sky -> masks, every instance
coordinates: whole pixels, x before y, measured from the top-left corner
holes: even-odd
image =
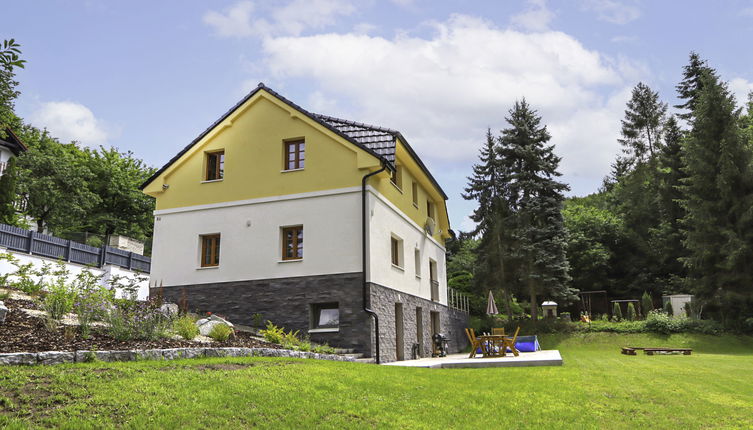
[[[0,39],[16,38],[28,66],[17,74],[21,93],[15,111],[28,122],[47,129],[62,141],[75,140],[86,146],[116,146],[159,168],[261,81],[307,110],[400,130],[447,193],[451,224],[454,230],[469,230],[474,202],[465,201],[461,195],[489,127],[496,134],[507,125],[504,118],[515,101],[524,98],[541,114],[561,163],[562,180],[571,186],[570,196],[596,192],[619,150],[619,128],[631,89],[640,81],[655,89],[670,106],[677,103],[675,88],[691,51],[696,51],[716,69],[741,101],[753,87],[753,0],[701,1],[598,0],[460,1],[410,0],[246,0],[212,1],[188,0],[143,1],[3,0],[0,11],[4,17]]]

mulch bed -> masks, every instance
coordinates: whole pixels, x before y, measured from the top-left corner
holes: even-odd
[[[67,337],[65,329],[61,327],[51,331],[45,325],[43,319],[27,315],[18,308],[24,308],[28,309],[37,308],[34,303],[29,301],[8,299],[3,301],[10,310],[4,323],[0,325],[0,353],[26,352],[63,351],[90,350],[135,350],[165,348],[184,348],[209,346],[214,347],[259,347],[280,349],[280,345],[264,342],[253,338],[247,333],[236,331],[235,337],[223,342],[201,343],[182,340],[164,339],[153,341],[119,341],[114,339],[101,331],[94,329],[88,339],[83,339],[75,327],[68,328]]]

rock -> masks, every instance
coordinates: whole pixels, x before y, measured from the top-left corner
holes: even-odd
[[[160,305],[159,312],[161,313],[167,317],[173,317],[177,315],[179,311],[179,308],[177,304],[170,303],[166,303],[161,306]]]
[[[1,300],[0,302],[0,324],[4,323],[6,316],[9,311],[9,310],[4,304]]]
[[[222,318],[213,315],[208,318],[201,319],[196,322],[196,324],[199,329],[200,334],[207,337],[214,327],[219,324],[223,324],[229,326],[230,328],[234,328],[234,325],[228,321]]]
[[[0,365],[32,365],[37,364],[37,354],[31,353],[4,353],[0,355]]]
[[[50,365],[66,363],[70,363],[74,362],[75,356],[74,352],[47,351],[48,352],[41,352],[37,354],[38,363],[43,364]]]

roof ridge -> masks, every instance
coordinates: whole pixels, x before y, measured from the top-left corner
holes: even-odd
[[[326,120],[335,121],[350,125],[386,132],[390,134],[399,134],[400,132],[396,130],[385,127],[373,125],[345,119],[323,114],[313,113],[312,114],[322,119]]]

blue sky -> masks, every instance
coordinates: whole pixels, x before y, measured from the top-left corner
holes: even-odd
[[[29,122],[48,129],[62,140],[77,140],[86,145],[109,145],[132,152],[158,168],[261,81],[309,110],[401,130],[433,172],[449,196],[448,206],[453,229],[467,229],[473,204],[459,197],[487,128],[503,129],[505,114],[515,100],[525,96],[548,124],[557,151],[563,158],[561,169],[575,196],[595,192],[619,148],[615,140],[630,89],[641,80],[656,89],[671,106],[675,101],[674,89],[690,51],[695,49],[717,69],[739,98],[753,90],[753,0],[705,1],[581,0],[561,1],[491,1],[483,2],[402,0],[172,1],[4,1],[1,9],[4,17],[0,39],[14,37],[21,45],[28,67],[18,73],[21,93],[16,111]]]

